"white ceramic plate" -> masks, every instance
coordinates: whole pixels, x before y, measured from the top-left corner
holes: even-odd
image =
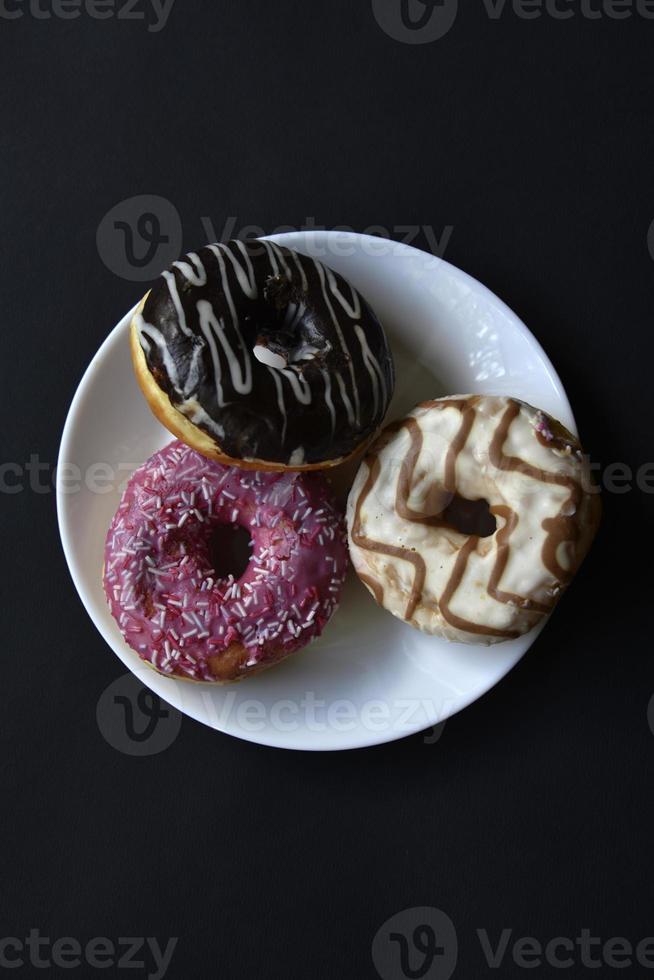
[[[267,745],[308,750],[350,749],[390,741],[438,724],[485,693],[513,667],[535,639],[536,633],[489,648],[451,644],[415,631],[379,608],[352,572],[339,610],[321,639],[272,670],[235,685],[221,687],[188,683],[160,676],[144,665],[125,643],[105,603],[101,580],[104,538],[128,474],[172,438],[150,412],[133,376],[128,345],[128,313],[109,335],[87,369],[71,405],[62,440],[58,473],[57,502],[62,542],[74,583],[96,627],[126,666],[148,687],[186,714],[218,730]],[[574,431],[574,419],[562,385],[546,354],[518,317],[484,286],[446,262],[405,245],[351,233],[317,231],[276,236],[276,241],[318,258],[348,278],[370,302],[386,328],[396,361],[397,385],[388,420],[396,418],[422,400],[445,394],[472,392],[513,395],[544,409]],[[348,473],[339,477],[346,491]]]

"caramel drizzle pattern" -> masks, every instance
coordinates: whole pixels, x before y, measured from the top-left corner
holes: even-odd
[[[363,488],[356,506],[351,535],[355,544],[365,550],[390,556],[408,561],[414,566],[415,572],[412,588],[405,612],[405,618],[410,619],[414,612],[422,593],[426,574],[426,566],[422,556],[405,548],[388,544],[371,539],[361,533],[361,508],[377,481],[381,466],[378,457],[367,460],[369,471]],[[381,603],[383,599],[383,585],[377,581],[377,590],[373,589],[376,600]],[[372,589],[372,577],[367,576],[364,580]]]
[[[382,440],[377,446],[375,459],[368,458],[369,473],[356,505],[351,538],[362,549],[399,558],[413,564],[415,572],[411,591],[403,618],[410,620],[422,596],[426,574],[426,565],[421,555],[408,549],[372,540],[361,533],[361,509],[378,479],[381,466],[378,455],[394,434],[402,428],[406,429],[410,438],[410,446],[400,466],[395,502],[396,511],[403,519],[432,526],[444,526],[441,514],[427,515],[412,510],[407,503],[417,462],[423,445],[423,436],[416,418],[410,417],[388,427]],[[561,567],[557,557],[558,548],[561,543],[578,539],[578,529],[573,518],[565,516],[563,512],[571,502],[577,507],[582,494],[581,486],[570,477],[542,470],[517,457],[504,456],[503,449],[511,424],[520,412],[520,404],[512,401],[507,408],[494,434],[489,451],[491,462],[500,470],[517,470],[543,483],[565,486],[571,493],[556,517],[543,520],[542,527],[548,533],[541,552],[543,563],[554,577],[566,584],[572,574]],[[501,590],[499,585],[510,556],[510,538],[518,523],[518,515],[507,505],[495,505],[489,509],[493,515],[503,519],[504,525],[496,534],[497,555],[487,588],[488,594],[498,602],[509,603],[538,614],[546,614],[556,602],[542,603],[530,598]],[[478,536],[470,536],[459,552],[454,567],[440,599],[440,611],[446,621],[455,628],[475,634],[514,638],[521,634],[513,630],[502,630],[468,621],[452,612],[450,603],[463,579],[470,555],[476,550],[479,540]],[[462,413],[462,423],[448,449],[443,484],[445,492],[456,493],[456,465],[458,457],[466,444],[475,419],[478,396],[458,402],[439,400],[422,403],[424,408],[455,407]],[[378,604],[383,602],[384,593],[383,584],[366,574],[360,578],[369,586]]]
[[[558,560],[557,554],[559,546],[565,542],[576,542],[580,532],[575,518],[583,493],[581,485],[571,477],[543,470],[528,463],[518,457],[505,456],[503,449],[511,424],[520,412],[520,405],[516,402],[511,402],[505,412],[495,433],[489,449],[490,460],[497,469],[508,471],[517,471],[545,484],[553,484],[569,489],[569,495],[555,517],[546,519],[541,524],[547,535],[542,550],[542,561],[547,570],[564,585],[568,584],[574,573],[574,568],[569,571],[563,568]],[[574,508],[572,515],[566,516],[565,511],[572,504]],[[514,526],[518,521],[517,515],[513,514]],[[548,611],[551,606],[541,611]]]

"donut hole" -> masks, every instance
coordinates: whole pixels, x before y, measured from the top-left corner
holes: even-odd
[[[257,335],[252,351],[256,360],[268,367],[278,370],[293,368],[301,372],[315,361],[322,363],[333,348],[307,307],[306,296],[285,276],[278,275],[268,278],[264,291],[265,307],[257,324]]]
[[[247,569],[251,553],[252,539],[248,530],[240,525],[232,524],[224,524],[216,527],[213,531],[209,540],[209,557],[216,576],[220,579],[227,579],[231,574],[235,579],[239,579]]]
[[[455,493],[442,513],[441,518],[443,522],[452,529],[468,536],[474,536],[482,538],[492,536],[497,528],[496,519],[490,510],[490,504],[484,499],[470,500]]]

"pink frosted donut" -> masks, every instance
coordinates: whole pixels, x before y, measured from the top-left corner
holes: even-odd
[[[314,473],[248,471],[211,461],[177,440],[149,459],[131,478],[109,529],[105,546],[104,585],[108,603],[126,641],[145,662],[164,674],[195,681],[234,681],[280,661],[319,635],[337,607],[347,567],[347,553],[344,522],[324,478]],[[241,526],[250,533],[252,551],[244,574],[218,578],[211,559],[211,539],[221,525]]]

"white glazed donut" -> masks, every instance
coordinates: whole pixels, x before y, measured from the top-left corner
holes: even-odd
[[[600,516],[599,498],[585,479],[583,458],[578,440],[559,423],[529,405],[508,397],[462,395],[420,404],[406,418],[387,427],[363,460],[348,500],[348,525],[351,557],[357,573],[381,605],[401,619],[426,632],[460,642],[490,644],[517,637],[534,627],[554,606],[590,547]]]

